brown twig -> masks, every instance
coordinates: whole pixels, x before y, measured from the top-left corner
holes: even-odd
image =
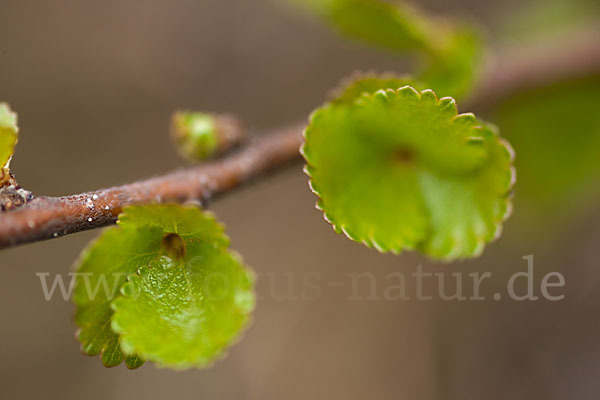
[[[277,168],[299,156],[299,148],[302,142],[302,126],[298,125],[284,129],[275,134],[251,141],[246,147],[223,159],[149,179],[121,186],[64,197],[37,197],[25,205],[12,211],[0,214],[0,248],[8,247],[52,238],[105,226],[115,222],[118,215],[125,206],[135,204],[197,201],[204,202],[219,194],[226,192],[266,172]]]
[[[0,214],[0,248],[8,247],[57,237],[76,232],[97,228],[114,223],[120,211],[127,205],[157,202],[184,202],[193,200],[203,202],[217,195],[228,191],[268,171],[274,170],[299,157],[298,150],[302,142],[302,125],[296,125],[252,141],[230,156],[198,166],[130,184],[76,195],[60,197],[38,197],[16,209]],[[600,72],[600,44],[594,31],[584,37],[577,36],[573,42],[562,42],[550,47],[539,47],[522,52],[522,56],[515,56],[515,52],[509,52],[507,56],[496,57],[487,70],[477,95],[470,102],[475,105],[490,104],[517,91],[562,80]]]

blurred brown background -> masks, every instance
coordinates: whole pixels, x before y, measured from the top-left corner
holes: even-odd
[[[227,225],[234,247],[259,274],[259,300],[253,325],[240,343],[210,370],[174,373],[148,364],[137,371],[103,368],[99,359],[82,356],[74,336],[73,305],[57,297],[45,302],[37,272],[67,273],[83,246],[99,232],[87,232],[56,240],[3,251],[0,263],[0,398],[7,399],[164,399],[308,399],[595,399],[600,388],[598,357],[600,353],[600,266],[597,261],[600,238],[600,208],[592,210],[566,226],[552,245],[520,234],[518,225],[510,220],[501,241],[488,247],[482,259],[451,265],[432,264],[411,253],[399,257],[378,254],[335,234],[314,208],[315,199],[308,189],[299,163],[283,172],[217,201],[211,207]],[[235,112],[259,133],[292,121],[303,120],[337,81],[355,69],[402,69],[402,60],[340,39],[320,24],[267,0],[170,0],[44,1],[0,0],[0,100],[8,101],[19,114],[21,138],[11,167],[22,185],[38,194],[57,195],[75,193],[130,181],[182,166],[166,135],[170,112],[179,108]],[[526,269],[522,256],[535,254],[536,288],[547,271],[560,271],[566,277],[565,300],[557,302],[475,301],[421,301],[349,300],[348,273],[374,272],[379,294],[386,288],[386,275],[398,270],[409,276],[422,263],[426,271],[464,272],[491,271],[487,294],[502,290],[511,274]],[[517,2],[485,2],[473,0],[427,0],[422,7],[438,12],[460,9],[489,25],[492,39],[501,19],[512,12]],[[274,282],[279,292],[285,292],[290,278],[296,286],[307,272],[323,273],[322,296],[312,301],[274,298],[268,294]],[[327,282],[345,281],[345,287],[328,287]]]

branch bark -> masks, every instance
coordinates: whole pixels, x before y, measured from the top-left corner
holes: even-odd
[[[232,155],[199,166],[177,171],[161,176],[121,186],[64,197],[37,197],[21,207],[0,214],[0,248],[4,248],[53,238],[108,225],[114,223],[124,206],[136,204],[196,201],[205,202],[269,171],[275,170],[294,160],[299,158],[299,148],[302,142],[303,125],[294,125],[252,141]],[[599,29],[593,29],[583,35],[577,35],[566,41],[556,43],[548,47],[540,46],[524,51],[502,52],[489,63],[479,89],[469,103],[474,106],[489,105],[517,91],[547,84],[557,81],[598,73],[600,69],[600,43],[597,39]]]
[[[19,208],[0,214],[0,248],[4,248],[53,238],[112,224],[125,206],[136,204],[196,201],[205,202],[269,171],[274,170],[299,157],[299,148],[302,142],[303,125],[296,125],[258,139],[252,140],[244,148],[225,158],[130,184],[75,195],[59,197],[37,197]]]

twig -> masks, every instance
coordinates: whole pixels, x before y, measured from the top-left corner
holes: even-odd
[[[226,192],[268,171],[276,169],[286,163],[299,157],[299,148],[302,142],[302,126],[298,125],[281,130],[277,133],[250,142],[247,146],[230,156],[195,167],[173,172],[165,175],[121,186],[64,197],[38,197],[21,207],[0,215],[0,248],[8,247],[52,238],[105,226],[115,222],[118,215],[125,206],[135,204],[197,201],[204,202],[219,194]]]
[[[298,150],[302,142],[302,125],[296,125],[252,141],[230,156],[198,166],[130,184],[76,195],[60,197],[38,197],[18,208],[0,214],[0,248],[34,242],[101,227],[114,223],[123,207],[134,204],[197,201],[203,202],[238,186],[269,171],[274,170],[299,157]],[[597,39],[597,29],[571,42],[562,42],[549,47],[537,47],[532,50],[521,52],[522,56],[517,56],[513,53],[501,53],[510,55],[497,57],[487,70],[477,95],[470,102],[474,105],[491,104],[517,91],[562,80],[588,75],[600,72],[600,43]]]

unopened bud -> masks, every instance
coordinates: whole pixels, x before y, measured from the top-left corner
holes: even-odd
[[[175,113],[172,118],[171,127],[171,133],[180,154],[187,159],[191,161],[200,161],[218,155],[222,154],[240,142],[245,138],[245,131],[239,121],[234,117],[230,115],[222,115],[198,112],[194,112],[180,111]]]

